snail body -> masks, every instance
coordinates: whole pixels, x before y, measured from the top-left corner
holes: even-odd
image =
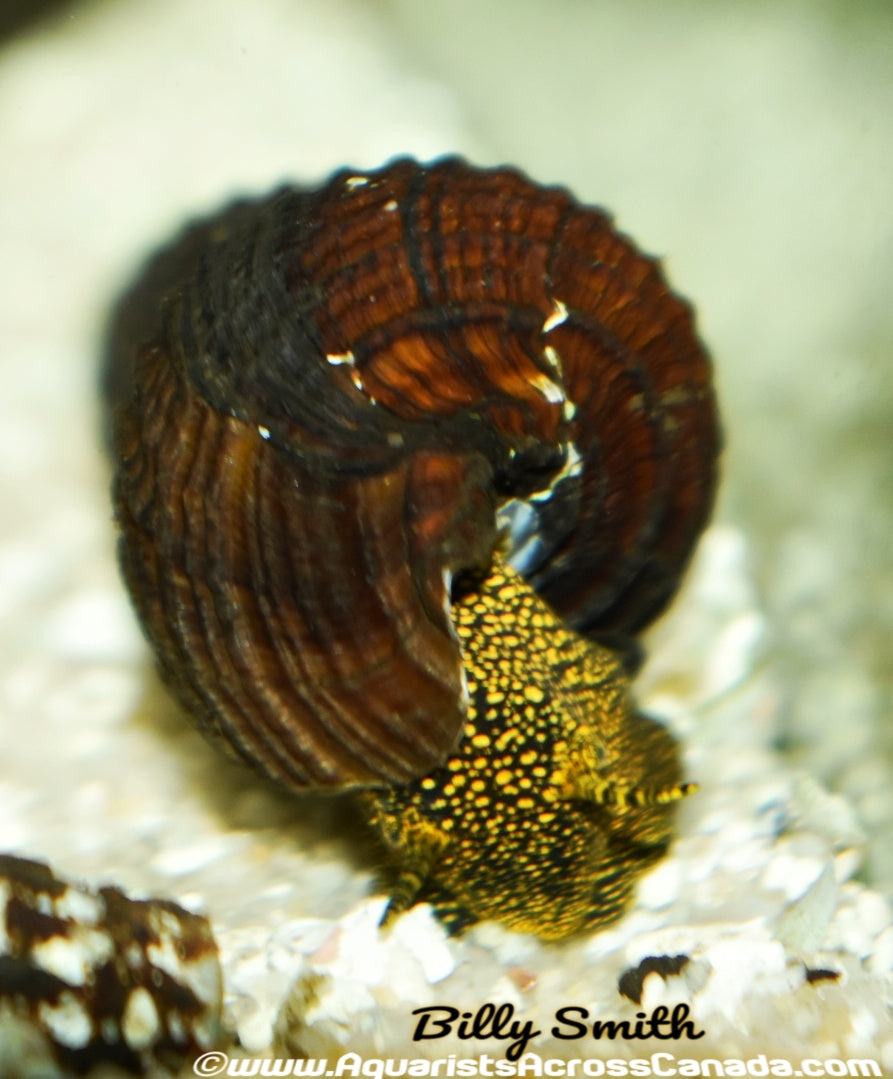
[[[470,700],[464,738],[442,766],[419,780],[363,796],[371,821],[394,856],[396,872],[389,915],[420,899],[430,901],[448,927],[456,931],[478,920],[497,919],[512,928],[553,940],[608,923],[624,909],[638,875],[664,853],[671,838],[671,805],[690,788],[678,783],[680,772],[675,743],[665,728],[634,711],[628,691],[628,678],[618,655],[570,631],[514,570],[497,563],[481,586],[454,608],[456,627],[464,649]]]
[[[719,437],[709,366],[687,305],[668,290],[658,266],[615,231],[606,215],[506,168],[482,170],[450,158],[427,166],[403,159],[372,173],[339,172],[318,190],[285,189],[192,226],[154,260],[119,305],[110,335],[105,381],[122,569],[163,676],[209,736],[275,781],[291,788],[364,789],[363,804],[399,863],[393,907],[428,896],[459,925],[500,911],[500,886],[454,837],[486,808],[450,794],[450,764],[467,782],[504,789],[499,812],[527,813],[520,778],[536,780],[535,810],[500,839],[501,851],[556,848],[553,812],[586,820],[572,868],[593,902],[569,901],[574,914],[523,918],[524,895],[515,896],[512,924],[559,936],[618,908],[640,868],[669,842],[668,805],[679,793],[675,747],[664,730],[634,715],[621,666],[597,642],[629,640],[669,602],[712,505]],[[496,748],[469,755],[473,743],[512,741],[523,699],[502,684],[523,682],[526,667],[541,761],[524,749],[503,768]],[[492,660],[502,648],[512,656],[510,674]],[[504,781],[504,773],[528,767],[539,772]],[[605,873],[630,882],[607,887]]]

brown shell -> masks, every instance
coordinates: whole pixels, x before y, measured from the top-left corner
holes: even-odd
[[[439,762],[458,739],[465,713],[461,651],[448,614],[451,582],[465,570],[485,568],[504,528],[506,545],[526,546],[520,566],[543,597],[575,628],[590,635],[632,634],[664,609],[713,503],[719,435],[709,364],[688,305],[669,291],[657,263],[638,252],[601,210],[580,206],[564,189],[538,186],[512,168],[476,169],[456,158],[425,166],[403,159],[372,173],[339,172],[319,190],[286,189],[193,226],[153,261],[119,308],[110,339],[106,386],[116,466],[115,495],[124,572],[164,673],[204,726],[265,772],[291,786],[390,783],[421,775]]]

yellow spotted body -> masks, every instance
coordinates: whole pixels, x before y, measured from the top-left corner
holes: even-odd
[[[393,855],[397,873],[390,913],[426,899],[454,931],[481,919],[497,919],[513,929],[555,939],[602,925],[619,915],[628,904],[638,875],[664,853],[671,837],[671,804],[689,789],[678,785],[679,769],[675,743],[664,727],[637,713],[629,697],[627,676],[617,655],[571,632],[515,571],[500,563],[476,591],[454,604],[453,619],[462,647],[469,694],[468,719],[461,743],[445,764],[415,782],[362,796],[372,821]]]

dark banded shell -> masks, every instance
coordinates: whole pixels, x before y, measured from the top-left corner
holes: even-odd
[[[106,380],[123,567],[136,607],[168,681],[206,729],[267,774],[293,787],[400,783],[438,764],[460,736],[466,705],[461,650],[450,620],[449,600],[466,571],[485,572],[497,544],[568,624],[589,636],[632,635],[662,611],[673,593],[713,503],[719,436],[708,358],[695,333],[691,308],[668,289],[658,264],[637,251],[602,211],[580,205],[562,188],[539,186],[511,168],[482,170],[450,158],[427,166],[403,159],[370,173],[340,172],[318,190],[286,188],[261,201],[240,203],[190,228],[152,263],[119,307],[111,333]]]
[[[57,876],[45,863],[0,853],[0,1074],[7,1079],[44,1076],[120,1075],[165,1076],[223,1042],[223,983],[217,946],[208,920],[164,899],[134,900],[110,885],[96,891]]]

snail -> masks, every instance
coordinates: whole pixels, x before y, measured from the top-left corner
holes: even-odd
[[[624,910],[637,878],[670,844],[672,804],[686,792],[672,736],[635,710],[628,673],[637,633],[666,608],[713,505],[720,437],[709,359],[696,334],[691,307],[669,290],[658,264],[615,230],[607,214],[507,167],[481,169],[448,157],[426,165],[400,158],[373,172],[339,171],[316,190],[287,187],[193,224],[151,261],[116,308],[103,377],[123,575],[165,681],[211,739],[285,788],[352,791],[394,861],[390,916],[419,900],[430,901],[452,931],[486,917],[552,939],[597,927]]]

